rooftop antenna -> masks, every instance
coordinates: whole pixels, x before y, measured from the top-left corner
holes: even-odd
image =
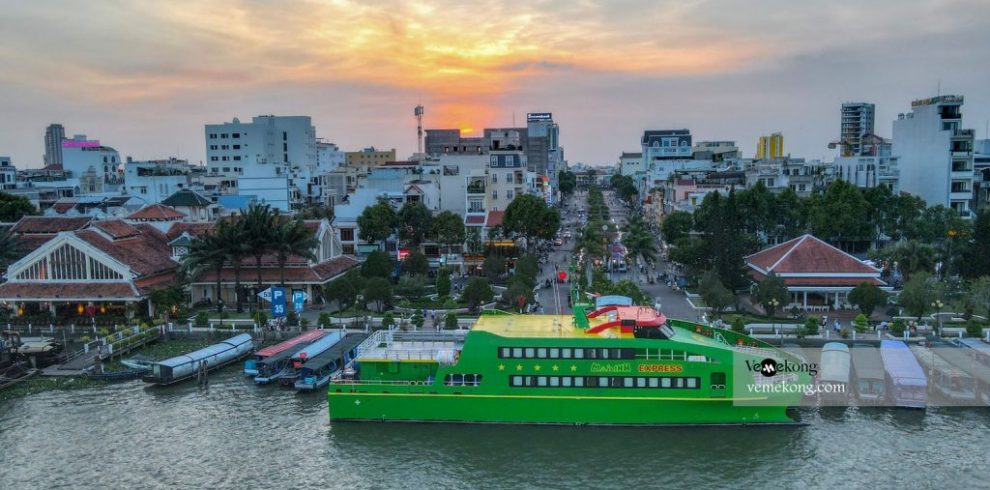
[[[937,86],[937,96],[938,96],[942,95],[940,93],[941,80],[939,79],[938,79]]]
[[[414,109],[414,115],[417,120],[417,135],[418,153],[423,153],[422,130],[422,119],[424,112],[424,107],[419,103]]]

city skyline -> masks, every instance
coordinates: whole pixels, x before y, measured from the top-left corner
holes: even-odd
[[[414,105],[425,105],[424,128],[474,129],[524,124],[526,112],[552,112],[561,129],[561,142],[570,163],[613,164],[621,151],[637,151],[643,129],[689,128],[696,140],[735,140],[748,158],[754,154],[758,136],[782,131],[785,155],[830,159],[838,152],[825,146],[837,137],[841,102],[860,101],[876,103],[876,133],[889,138],[896,114],[910,111],[910,100],[949,93],[967,96],[964,123],[983,138],[990,107],[985,85],[990,71],[981,60],[981,47],[990,44],[990,6],[965,0],[954,2],[891,2],[863,7],[849,1],[797,8],[783,2],[765,2],[756,7],[712,2],[616,2],[607,4],[548,2],[518,5],[487,2],[469,5],[451,2],[362,4],[343,2],[292,4],[236,1],[161,7],[138,3],[95,3],[80,12],[67,3],[10,4],[0,22],[0,63],[11,68],[0,73],[0,103],[8,116],[0,124],[0,151],[22,169],[41,166],[46,125],[61,122],[68,136],[82,132],[138,159],[181,157],[197,163],[204,160],[203,125],[262,114],[311,115],[318,134],[350,151],[369,146],[396,148],[400,159],[416,151]]]

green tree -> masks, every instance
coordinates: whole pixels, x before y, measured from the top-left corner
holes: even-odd
[[[191,241],[188,253],[183,258],[182,267],[184,274],[190,277],[198,277],[208,270],[214,272],[215,280],[214,301],[219,311],[220,306],[222,278],[222,270],[228,259],[227,246],[222,237],[213,230],[196,237]]]
[[[433,222],[431,232],[437,243],[444,245],[446,253],[450,253],[451,247],[456,246],[460,247],[466,241],[466,231],[462,217],[450,211],[443,211],[437,215]]]
[[[862,191],[854,185],[843,180],[835,180],[828,187],[822,195],[813,196],[813,204],[809,207],[811,229],[814,234],[833,243],[849,242],[869,240],[873,238],[869,213],[869,204],[864,197]]]
[[[528,249],[533,247],[536,239],[550,239],[554,237],[560,228],[560,219],[558,211],[554,208],[548,207],[545,201],[536,195],[528,194],[520,194],[515,197],[506,208],[502,225],[505,231],[511,235],[525,238]]]
[[[662,227],[663,236],[666,242],[672,244],[682,239],[687,237],[693,225],[693,216],[689,213],[685,211],[675,211],[665,216]]]
[[[894,319],[890,327],[891,334],[896,337],[902,336],[906,328],[906,322],[902,319],[898,318]]]
[[[456,312],[451,311],[445,314],[444,321],[444,329],[458,329],[458,318]]]
[[[227,256],[227,262],[233,267],[234,281],[235,309],[238,313],[243,312],[242,296],[243,292],[240,287],[241,271],[244,258],[248,256],[249,250],[246,241],[247,232],[244,226],[243,220],[237,219],[229,221],[222,221],[214,228],[214,232],[217,236],[219,242],[223,243],[223,249]]]
[[[461,294],[461,300],[467,303],[471,311],[476,311],[480,305],[489,301],[494,297],[492,289],[488,282],[484,279],[479,277],[473,277],[468,282]]]
[[[364,288],[364,281],[359,272],[355,270],[353,270],[329,283],[325,289],[325,296],[328,301],[336,301],[340,307],[341,311],[345,311],[351,307],[356,302],[357,296]]]
[[[426,277],[422,275],[414,275],[401,278],[394,289],[396,295],[407,299],[414,302],[418,301],[426,295],[427,281]]]
[[[382,320],[381,325],[382,329],[386,330],[390,328],[395,325],[395,321],[393,313],[390,311],[384,314]]]
[[[422,202],[416,201],[410,201],[405,203],[398,213],[399,234],[399,238],[416,247],[420,245],[425,237],[429,234],[432,229],[434,219],[432,213]]]
[[[571,195],[576,187],[577,182],[575,173],[565,170],[558,173],[558,187],[562,194]]]
[[[380,277],[371,277],[366,281],[363,293],[364,299],[366,303],[374,303],[377,311],[383,311],[390,303],[392,296],[392,289],[391,284],[387,279]]]
[[[506,263],[505,258],[497,255],[488,255],[485,259],[482,265],[482,271],[486,278],[494,283],[506,272]]]
[[[314,235],[306,226],[302,219],[291,219],[285,218],[278,221],[273,231],[273,247],[275,251],[280,273],[280,281],[281,287],[285,288],[285,274],[286,264],[290,257],[297,257],[309,261],[315,261],[316,257],[313,251],[319,244]]]
[[[627,254],[635,260],[638,259],[648,264],[656,261],[659,252],[655,238],[648,229],[644,221],[637,215],[633,215],[627,220],[627,224],[625,228],[625,233],[622,238],[622,243],[626,248]],[[639,268],[634,265],[633,272],[635,280],[639,281]]]
[[[388,278],[392,275],[393,269],[392,261],[387,253],[382,251],[374,251],[370,253],[362,264],[361,269],[362,275],[367,278],[375,277]]]
[[[438,296],[441,298],[449,296],[451,289],[450,271],[446,267],[442,267],[438,270],[435,285]]]
[[[721,313],[735,302],[735,295],[722,284],[717,274],[713,271],[709,271],[702,275],[699,285],[699,292],[706,306],[710,307],[715,315],[721,315]]]
[[[959,270],[965,278],[973,278],[990,275],[990,208],[981,208],[977,214],[972,226],[973,230],[972,237],[966,242],[963,254],[966,266]]]
[[[275,222],[275,215],[268,204],[251,204],[246,211],[242,211],[240,218],[245,230],[245,237],[244,241],[249,255],[253,256],[255,263],[257,288],[258,292],[263,288],[262,273],[262,257],[273,250]]]
[[[805,319],[804,331],[805,335],[811,336],[819,334],[819,319],[814,317],[809,317]]]
[[[393,234],[398,222],[398,217],[391,205],[385,202],[380,202],[374,205],[366,207],[357,219],[357,224],[359,228],[359,238],[369,243],[383,243],[387,238]]]
[[[770,317],[775,316],[777,309],[782,308],[788,303],[789,294],[784,280],[771,271],[763,280],[756,284],[753,290],[753,300],[761,305]]]
[[[482,241],[480,228],[475,226],[466,228],[466,242],[468,251],[476,253],[482,251]]]
[[[745,333],[745,323],[742,317],[737,316],[732,322],[731,327],[733,332],[740,333]]]
[[[0,192],[0,222],[15,222],[25,215],[33,215],[37,213],[36,209],[26,197],[13,195],[5,192]]]
[[[537,278],[539,271],[538,259],[533,255],[525,255],[516,262],[513,276],[509,279],[515,279],[522,280],[524,284],[530,288],[534,288],[537,282]]]
[[[990,318],[990,276],[983,276],[969,282],[966,293],[967,301],[973,305],[973,311],[987,318]]]
[[[978,321],[974,319],[967,320],[966,329],[966,334],[970,337],[979,338],[983,336],[983,325]]]
[[[533,302],[534,297],[532,288],[527,286],[523,281],[516,277],[512,277],[502,296],[502,302],[508,305],[513,309],[518,308],[521,313],[524,306]],[[524,298],[520,304],[519,298]]]
[[[887,303],[887,293],[875,285],[867,282],[862,282],[848,293],[848,301],[852,304],[858,307],[862,314],[867,317],[871,316],[876,307],[881,306]]]
[[[916,273],[905,284],[898,298],[899,303],[911,316],[915,316],[919,319],[930,309],[930,305],[936,298],[932,290],[932,286],[928,273]]]
[[[149,298],[154,308],[156,316],[160,316],[174,309],[181,308],[185,303],[185,290],[183,286],[177,284],[165,288],[155,289],[151,294]]]
[[[402,272],[407,275],[426,275],[429,271],[429,262],[426,256],[417,250],[412,250],[406,258],[402,261],[401,266]]]

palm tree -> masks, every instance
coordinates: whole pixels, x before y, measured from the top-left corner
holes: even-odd
[[[222,270],[228,258],[226,245],[218,233],[208,232],[193,239],[190,245],[189,252],[183,258],[182,268],[192,277],[198,276],[202,271],[211,269],[216,272],[215,299],[219,312],[221,295]]]
[[[659,252],[655,239],[648,231],[645,224],[638,215],[633,215],[628,219],[623,238],[622,243],[626,248],[629,255],[635,259],[640,257],[645,262],[651,262],[655,261]],[[639,281],[639,270],[634,263],[633,267],[634,277]]]
[[[302,219],[281,219],[273,229],[273,245],[276,252],[280,273],[280,287],[285,288],[285,265],[290,255],[298,255],[310,260],[316,260],[312,250],[319,245],[312,232],[307,228]]]
[[[223,221],[219,223],[216,229],[216,234],[223,243],[227,259],[232,264],[234,271],[234,284],[236,312],[240,313],[244,311],[241,299],[240,276],[241,268],[243,259],[249,254],[250,250],[246,241],[247,237],[247,231],[245,225],[245,221],[241,219],[236,219],[232,221]]]
[[[248,252],[255,259],[257,286],[259,292],[262,288],[262,259],[265,254],[274,250],[273,242],[276,217],[268,204],[252,204],[241,216],[245,230],[245,237],[244,242],[247,246]]]

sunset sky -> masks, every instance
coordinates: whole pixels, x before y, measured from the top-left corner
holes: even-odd
[[[569,162],[613,163],[621,151],[637,151],[643,129],[689,128],[696,139],[735,139],[750,157],[759,134],[780,131],[785,135],[785,151],[797,156],[832,159],[826,144],[837,136],[839,104],[858,99],[877,104],[877,133],[889,137],[896,113],[909,111],[911,99],[949,93],[965,95],[964,124],[983,137],[990,112],[990,3],[984,0],[768,1],[462,1],[393,2],[220,0],[206,1],[0,1],[0,155],[9,155],[20,168],[40,167],[45,125],[62,122],[68,134],[84,133],[138,160],[176,156],[200,163],[204,157],[203,125],[261,114],[312,115],[317,134],[351,151],[368,145],[397,149],[401,158],[416,150],[414,105],[426,106],[425,128],[480,128],[524,123],[526,112],[552,112],[561,127],[561,142]]]

